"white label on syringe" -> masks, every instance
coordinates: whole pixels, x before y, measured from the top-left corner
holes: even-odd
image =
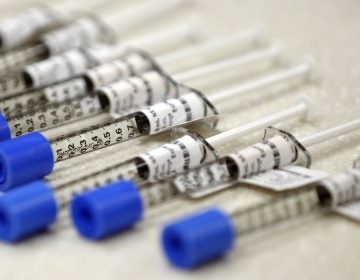
[[[59,83],[59,84],[52,86],[44,88],[44,93],[48,102],[51,103],[58,103],[62,102],[66,100],[73,99],[84,95],[88,93],[86,84],[83,78],[78,78],[68,81]]]
[[[177,125],[183,123],[198,119],[205,117],[206,111],[206,106],[203,99],[198,95],[194,93],[190,93],[184,95],[179,98],[175,98],[164,101],[151,106],[146,109],[139,111],[144,114],[149,122],[150,127],[149,134],[155,134]]]
[[[188,135],[186,135],[170,143],[162,145],[162,146],[137,157],[143,160],[148,168],[149,173],[147,180],[154,182],[165,178],[170,177],[193,168],[199,165],[204,155],[204,146],[199,141]]]
[[[58,21],[58,18],[48,10],[44,8],[39,7],[35,7],[28,10],[20,14],[5,21],[0,24],[0,34],[2,42],[2,47],[5,49],[9,49],[17,46],[25,42],[33,36],[37,32],[41,29],[46,27]]]
[[[360,170],[356,169],[351,169],[346,171],[330,177],[320,182],[319,185],[323,186],[330,193],[331,197],[332,206],[335,207],[345,204],[360,198]]]
[[[155,71],[151,71],[139,76],[133,77],[111,84],[111,85],[100,88],[100,92],[108,98],[110,106],[110,112],[115,115],[118,114],[122,114],[123,112],[133,108],[137,108],[148,105],[154,104],[158,102],[163,101],[168,98],[175,97],[177,92],[177,86],[169,81],[167,77]]]
[[[231,177],[227,168],[226,164],[218,162],[213,162],[179,175],[177,175],[173,182],[179,192],[188,194],[192,198],[197,198],[202,197],[207,195],[224,189],[231,186],[236,182]]]
[[[81,51],[77,50],[73,50],[65,53],[61,55],[54,56],[46,60],[25,67],[24,71],[28,75],[31,80],[31,85],[35,88],[48,85],[65,80],[74,76],[82,74],[90,65],[90,62],[87,58]]]
[[[254,185],[268,189],[276,191],[282,191],[294,189],[308,185],[316,182],[328,176],[326,172],[316,170],[294,165],[288,165],[290,166],[285,166],[278,169],[273,169],[257,174],[245,179],[241,179],[240,182],[249,184]]]
[[[99,23],[95,18],[87,17],[83,17],[71,23],[67,26],[52,32],[45,34],[42,38],[43,43],[46,45],[51,55],[56,55],[74,48],[88,46],[101,40],[102,37],[104,37],[104,31],[102,27]]]
[[[150,61],[145,58],[145,57],[135,53],[128,56],[124,58],[105,63],[98,66],[90,69],[86,71],[85,75],[90,81],[93,88],[96,89],[114,82],[118,81],[123,78],[141,74],[152,69],[152,65]]]
[[[280,135],[278,135],[269,139],[263,143],[259,143],[255,144],[236,153],[228,155],[228,157],[234,160],[238,170],[238,179],[240,180],[267,170],[280,167],[281,166],[289,164],[294,160],[296,151],[294,145],[291,141]]]

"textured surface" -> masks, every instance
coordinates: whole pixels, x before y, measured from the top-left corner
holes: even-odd
[[[14,246],[0,245],[0,279],[62,279],[79,277],[83,279],[126,279],[131,277],[137,279],[165,277],[174,279],[191,278],[216,279],[223,277],[243,279],[360,279],[359,256],[360,227],[352,221],[333,215],[315,216],[300,222],[267,231],[239,242],[236,250],[225,259],[190,273],[175,270],[166,263],[159,249],[159,228],[166,220],[205,205],[216,204],[231,207],[235,202],[244,206],[255,204],[275,194],[243,186],[226,191],[203,201],[191,202],[179,199],[149,212],[147,221],[132,232],[95,244],[80,239],[67,221],[63,222],[49,232]],[[320,82],[314,86],[304,86],[285,92],[256,92],[236,101],[236,114],[227,114],[234,106],[235,102],[225,102],[218,107],[224,114],[218,129],[224,130],[293,104],[299,94],[306,94],[314,100],[317,116],[312,122],[302,123],[293,120],[281,126],[300,136],[359,117],[360,95],[360,57],[359,20],[360,2],[356,0],[333,1],[287,0],[262,1],[258,0],[245,0],[197,1],[196,13],[204,20],[204,24],[213,34],[231,33],[245,28],[255,20],[263,21],[271,38],[282,39],[287,45],[292,58],[299,59],[304,55],[312,55],[316,61]],[[359,131],[311,148],[314,159],[313,167],[333,173],[350,166],[353,159],[360,155]],[[139,140],[141,145],[125,144],[72,160],[58,166],[58,171],[74,165],[86,171],[88,165],[95,167],[102,166],[114,160],[122,160],[165,141],[167,137],[157,137],[150,139]],[[221,148],[222,152],[256,141],[261,137],[260,132]],[[47,131],[48,136],[59,134],[60,130]],[[67,131],[80,125],[75,124],[61,129]],[[208,92],[216,90],[213,85]],[[207,81],[199,81],[206,86]],[[86,126],[87,120],[81,123]],[[224,88],[225,84],[217,87]]]

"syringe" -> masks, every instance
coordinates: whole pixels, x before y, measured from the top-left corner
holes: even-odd
[[[162,248],[168,261],[173,265],[179,268],[186,269],[191,269],[220,258],[232,250],[237,238],[279,223],[317,211],[324,210],[330,210],[336,207],[346,205],[360,199],[360,170],[356,169],[350,169],[324,180],[320,181],[316,187],[295,192],[275,198],[250,208],[245,209],[239,204],[237,209],[230,211],[226,211],[219,208],[212,208],[174,221],[166,225],[162,231]]]
[[[263,37],[260,27],[256,26],[239,33],[229,36],[206,41],[184,49],[168,52],[168,49],[172,49],[177,48],[180,40],[185,40],[194,36],[194,26],[187,24],[174,28],[170,31],[162,32],[136,42],[135,45],[141,46],[155,55],[165,51],[165,54],[158,55],[153,59],[146,53],[138,49],[134,49],[130,54],[122,58],[113,60],[95,67],[88,69],[82,77],[71,79],[71,80],[30,92],[23,93],[0,100],[0,106],[1,110],[6,117],[11,115],[18,114],[35,106],[51,103],[59,103],[69,99],[73,99],[93,92],[100,87],[132,75],[138,75],[151,70],[159,69],[160,65],[165,68],[176,64],[180,61],[188,61],[196,57],[199,63],[191,63],[191,67],[197,66],[204,61],[201,58],[214,53],[218,55],[219,51],[224,52],[236,44],[236,48],[240,51],[247,48],[252,45]],[[189,65],[183,64],[181,67],[177,67],[176,71],[188,69]]]
[[[80,234],[86,238],[95,239],[99,239],[129,229],[142,220],[145,208],[150,208],[169,200],[180,194],[187,194],[202,191],[206,188],[215,187],[229,182],[229,180],[223,181],[224,179],[232,176],[233,169],[229,169],[225,171],[212,163],[197,168],[193,168],[183,174],[178,175],[173,184],[164,183],[148,188],[140,189],[141,185],[130,181],[118,182],[102,188],[76,197],[71,204],[72,216],[75,225]],[[263,169],[257,165],[266,165],[270,169],[270,162],[272,162],[272,168],[276,168],[275,165],[287,165],[292,162],[286,158],[290,158],[293,162],[299,152],[287,140],[283,138],[283,140],[269,140],[268,146],[253,145],[252,157],[259,155],[256,160],[250,160],[243,155],[239,157],[245,170],[253,168],[259,172]],[[304,139],[305,143],[318,143],[326,139],[319,135],[327,135],[326,140],[333,137],[348,133],[360,128],[360,118],[356,123],[352,122],[342,125]],[[238,134],[242,135],[243,131],[247,131],[247,126],[236,128],[220,134],[207,138],[207,142],[213,146],[221,145],[232,140],[239,139]],[[266,122],[267,118],[264,120],[258,120],[255,124],[250,123],[248,129],[252,129],[263,126]],[[123,213],[133,212],[133,216],[130,218]],[[194,181],[202,183],[201,186],[194,184]],[[116,192],[119,194],[119,198],[114,198]],[[292,108],[288,113],[292,111],[297,111]],[[148,181],[154,182],[157,180],[150,180]],[[289,146],[284,149],[282,146]],[[285,153],[290,155],[285,156]]]
[[[210,97],[209,102],[199,91],[193,91],[178,98],[174,98],[154,105],[134,113],[128,117],[124,116],[109,122],[71,133],[49,140],[40,133],[36,132],[18,137],[10,141],[6,141],[0,144],[0,161],[2,162],[5,178],[0,184],[0,189],[5,190],[44,177],[52,172],[55,162],[96,150],[114,144],[143,135],[152,135],[168,129],[176,125],[206,117],[210,111],[216,113],[212,101],[218,102],[224,98],[240,96],[252,90],[259,89],[295,77],[303,79],[309,74],[310,66],[307,62],[264,77],[266,78],[259,79],[257,84],[253,81],[230,88]],[[34,158],[34,154],[39,155]]]
[[[71,21],[72,17],[64,14],[71,12],[78,7],[78,3],[74,3],[73,1],[59,1],[54,3],[47,3],[34,5],[0,22],[0,52],[8,51],[22,46],[37,42],[40,36],[50,30],[63,26]],[[92,0],[87,3],[86,7],[82,7],[89,12],[93,7],[96,11],[101,7],[99,1],[100,0]]]
[[[207,159],[206,150],[210,151],[203,139],[195,134],[191,134],[183,137],[174,142],[166,144],[146,154],[141,155],[127,162],[84,176],[79,176],[62,180],[48,180],[34,182],[6,193],[0,200],[0,217],[6,217],[0,225],[0,239],[10,242],[25,238],[45,228],[54,222],[59,211],[67,206],[74,196],[87,190],[96,188],[124,178],[133,179],[144,184],[150,177],[146,169],[153,170],[155,168],[147,168],[142,163],[142,159],[151,156],[154,160],[151,165],[156,165],[160,169],[164,168],[164,163],[171,162],[174,174],[183,171],[188,168],[194,168]],[[309,112],[309,103],[306,99],[278,113],[273,114],[254,122],[239,127],[236,132],[239,137],[252,133],[268,125],[298,117],[306,117]],[[114,226],[112,231],[107,227],[93,238],[100,237],[99,234],[108,235],[120,229],[118,223],[127,225],[122,219],[118,221],[113,220]],[[124,212],[134,223],[138,220],[131,214],[139,215],[132,209]],[[121,195],[116,195],[112,197],[121,200]],[[169,190],[176,190],[172,186]]]
[[[98,18],[92,17],[82,17],[76,20],[67,26],[43,35],[40,43],[36,47],[43,46],[49,59],[44,60],[24,67],[19,72],[2,79],[0,88],[6,90],[2,93],[10,95],[34,88],[38,88],[68,79],[76,75],[81,75],[88,68],[109,60],[122,54],[127,49],[120,45],[115,45],[97,44],[100,42],[107,42],[114,41],[112,28],[117,31],[122,30],[126,24],[122,24],[118,23],[119,19],[124,19],[121,14],[117,14],[113,17],[108,16],[100,22]],[[152,5],[159,4],[157,0],[156,0],[140,5],[142,6],[151,7],[152,13],[132,14],[137,19],[143,19],[147,21],[170,11],[189,1],[171,0],[166,2],[161,5]],[[128,18],[133,24],[138,24],[138,21]],[[94,48],[90,46],[96,44]],[[132,10],[138,12],[138,9]]]

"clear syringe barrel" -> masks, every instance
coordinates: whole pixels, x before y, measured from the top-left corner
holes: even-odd
[[[12,137],[19,136],[36,131],[41,131],[85,118],[96,115],[104,111],[97,96],[88,96],[71,100],[68,100],[61,103],[47,104],[34,107],[18,115],[11,116],[6,120]]]
[[[50,143],[54,156],[55,161],[57,162],[90,152],[132,139],[139,137],[141,135],[139,131],[138,126],[134,117],[125,116],[120,118],[96,125],[93,125],[87,128],[50,139]]]
[[[245,208],[240,206],[230,211],[217,208],[213,208],[181,218],[166,225],[162,232],[162,243],[165,254],[169,261],[175,266],[187,269],[192,269],[221,257],[232,250],[237,239],[245,235],[303,215],[323,209],[327,209],[356,201],[360,199],[360,171],[352,169],[341,173],[319,182],[316,187],[295,192],[280,196],[249,208]]]

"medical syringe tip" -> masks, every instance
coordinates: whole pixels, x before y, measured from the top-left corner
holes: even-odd
[[[301,103],[305,105],[306,109],[306,110],[302,119],[306,121],[313,121],[316,116],[315,107],[313,102],[310,97],[309,97],[305,95],[302,95],[297,98],[297,102],[295,103]]]
[[[36,181],[34,182],[0,196],[0,240],[10,243],[16,242],[25,238],[29,237],[38,232],[45,229],[56,220],[57,212],[58,212],[56,200],[50,187],[43,181]]]
[[[290,65],[290,60],[291,62],[290,56],[288,51],[288,47],[284,41],[280,40],[276,40],[271,44],[273,52],[280,54],[277,58],[277,63],[279,63],[281,65]]]
[[[93,240],[98,240],[115,234],[128,229],[132,227],[142,219],[144,208],[140,192],[137,186],[132,181],[121,181],[109,185],[104,188],[89,192],[76,197],[71,203],[71,213],[72,219],[77,230],[84,237]]]
[[[218,258],[222,256],[232,249],[236,238],[236,233],[230,217],[222,211],[216,208],[212,208],[203,212],[187,217],[183,218],[165,226],[162,232],[162,246],[166,256],[171,263],[175,266],[184,269],[191,269]]]
[[[303,59],[304,62],[309,64],[310,70],[308,76],[308,80],[312,83],[319,83],[321,79],[321,76],[319,72],[317,67],[316,66],[316,62],[314,58],[315,57],[309,56],[311,55],[306,55]]]

